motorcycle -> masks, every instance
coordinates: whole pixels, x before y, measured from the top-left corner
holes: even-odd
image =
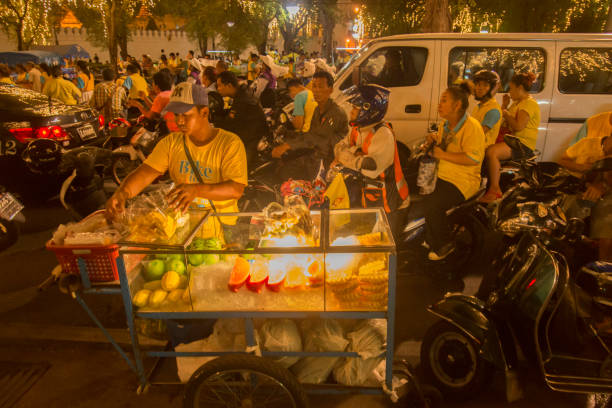
[[[25,218],[22,212],[24,206],[14,195],[6,191],[4,187],[0,185],[0,252],[10,247],[17,241],[19,234],[19,224],[25,223]]]
[[[448,294],[442,300],[427,309],[441,319],[428,329],[421,347],[421,362],[424,373],[444,394],[459,399],[466,399],[479,393],[487,385],[495,369],[503,370],[506,377],[506,395],[509,402],[522,397],[517,369],[522,355],[538,369],[548,387],[553,390],[577,393],[612,393],[612,333],[605,333],[598,329],[593,316],[596,307],[612,305],[609,287],[601,284],[599,294],[606,295],[602,300],[581,289],[575,276],[572,276],[567,258],[559,249],[565,240],[576,246],[582,241],[583,221],[578,219],[565,220],[559,207],[539,203],[542,221],[523,226],[517,241],[500,256],[500,269],[495,287],[486,300],[471,296]],[[595,277],[602,279],[610,276],[601,273]],[[612,308],[603,313],[609,316]]]

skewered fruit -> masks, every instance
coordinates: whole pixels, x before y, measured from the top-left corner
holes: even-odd
[[[286,269],[282,268],[283,269],[275,269],[270,271],[268,279],[266,285],[267,289],[276,292],[280,291],[282,285],[285,280],[287,273]]]
[[[235,263],[231,273],[230,278],[228,285],[230,290],[237,292],[240,287],[245,283],[250,274],[250,266],[249,262],[245,259],[241,257],[236,257]]]

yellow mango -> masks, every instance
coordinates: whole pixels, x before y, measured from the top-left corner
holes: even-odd
[[[152,291],[147,289],[143,289],[136,292],[136,293],[133,297],[133,304],[138,307],[142,307],[146,306],[149,301]]]
[[[168,300],[172,302],[177,302],[182,299],[183,296],[185,291],[183,290],[185,289],[175,289],[171,291],[168,296]]]
[[[145,289],[152,291],[154,291],[162,288],[162,281],[160,280],[153,280],[155,281],[146,282],[143,287]]]
[[[150,297],[149,302],[149,306],[154,307],[158,307],[166,298],[168,294],[165,290],[161,289],[154,291]]]
[[[163,276],[161,280],[161,288],[166,291],[171,291],[178,288],[181,282],[180,275],[175,271],[167,271]]]

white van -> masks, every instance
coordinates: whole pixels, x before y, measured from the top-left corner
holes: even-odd
[[[612,34],[559,34],[545,33],[513,34],[509,33],[479,34],[438,33],[398,35],[373,40],[358,52],[337,74],[333,97],[339,96],[340,92],[355,84],[376,83],[391,89],[389,108],[385,119],[392,123],[399,140],[410,146],[426,134],[431,125],[439,121],[437,107],[440,94],[457,79],[468,79],[480,69],[496,70],[502,80],[502,86],[497,95],[499,104],[513,74],[530,70],[538,76],[531,91],[541,109],[541,122],[537,145],[543,160],[554,160],[561,155],[584,121],[592,115],[612,109]]]

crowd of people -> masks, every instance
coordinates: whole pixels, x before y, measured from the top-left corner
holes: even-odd
[[[291,159],[282,170],[285,178],[313,180],[322,168],[330,168],[338,164],[362,173],[366,177],[383,181],[380,191],[360,191],[364,205],[382,206],[388,212],[394,226],[402,224],[393,218],[409,205],[408,184],[403,174],[393,127],[383,120],[387,111],[390,90],[379,85],[361,85],[347,93],[354,108],[349,117],[332,98],[335,69],[322,59],[307,59],[305,54],[280,55],[272,53],[265,55],[251,54],[247,61],[195,57],[192,50],[184,58],[172,51],[167,58],[163,50],[158,62],[144,54],[139,62],[133,56],[119,62],[118,70],[105,68],[97,82],[90,65],[83,61],[75,63],[76,76],[71,80],[65,79],[61,67],[31,64],[11,70],[0,64],[0,82],[22,84],[68,104],[89,103],[109,120],[143,115],[148,119],[162,120],[171,136],[163,140],[140,169],[129,176],[109,201],[108,208],[110,216],[121,211],[126,199],[135,195],[162,172],[169,171],[177,186],[173,194],[175,204],[182,208],[193,200],[221,211],[233,211],[247,181],[247,165],[255,162],[258,140],[269,131],[263,108],[268,104],[267,99],[281,83],[293,100],[292,131],[282,127],[284,142],[271,151],[272,158],[280,158],[289,152],[307,149],[312,153]],[[443,259],[454,250],[445,211],[476,194],[485,175],[488,181],[487,192],[479,199],[487,204],[500,199],[502,193],[499,183],[500,168],[503,161],[535,151],[541,110],[530,92],[536,77],[531,73],[518,73],[512,77],[501,107],[494,97],[502,82],[494,71],[481,70],[472,77],[473,81],[454,81],[441,95],[437,110],[443,122],[428,138],[433,145],[432,155],[437,161],[437,182],[434,190],[418,203],[425,213],[430,260]],[[588,120],[559,163],[572,171],[585,174],[596,160],[612,153],[612,119],[609,112]],[[603,242],[607,258],[612,250],[610,231],[610,180],[606,177],[591,182],[583,198],[593,202],[593,237]],[[226,113],[212,121],[209,95],[215,91],[225,101]],[[505,134],[515,135],[522,145],[520,152],[505,143]],[[473,112],[467,113],[471,96],[478,102]]]

